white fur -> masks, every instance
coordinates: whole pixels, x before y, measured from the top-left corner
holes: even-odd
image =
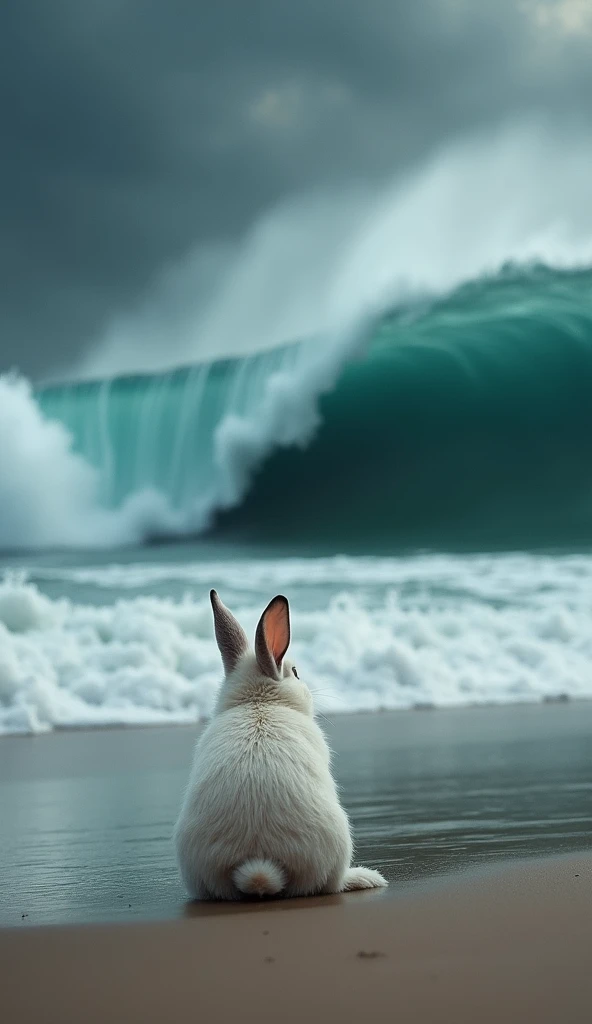
[[[261,896],[278,894],[285,888],[286,880],[283,871],[275,864],[268,860],[258,859],[252,859],[245,862],[233,872],[232,879],[237,889],[244,894]]]
[[[295,678],[287,660],[279,665],[277,680],[262,674],[257,658],[250,650],[243,651],[221,686],[214,717],[197,742],[190,780],[175,831],[176,850],[184,884],[193,899],[238,899],[243,894],[300,896],[387,885],[380,873],[364,868],[350,868],[352,844],[348,819],[340,804],[330,769],[330,753],[325,739],[313,716],[312,696],[306,685]]]

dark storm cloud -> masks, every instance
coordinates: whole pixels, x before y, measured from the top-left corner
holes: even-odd
[[[117,312],[130,307],[160,268],[200,239],[235,238],[259,211],[285,193],[323,183],[381,176],[416,158],[443,139],[530,109],[586,119],[592,78],[585,10],[580,0],[518,4],[505,0],[470,3],[457,0],[220,0],[216,3],[174,0],[5,0],[0,17],[0,112],[2,127],[2,158],[0,167],[1,241],[0,369],[15,365],[38,376],[75,358]]]

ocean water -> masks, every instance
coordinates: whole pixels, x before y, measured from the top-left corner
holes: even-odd
[[[111,517],[103,535],[92,515],[70,525],[111,543],[114,529],[123,540],[205,532],[259,544],[325,546],[329,549],[391,551],[414,547],[568,546],[592,540],[592,270],[560,271],[541,266],[502,268],[496,275],[464,284],[441,299],[387,312],[336,344],[307,341],[225,362],[207,363],[153,375],[69,384],[42,390],[35,397],[44,416],[67,427],[75,452],[97,471],[102,518]],[[58,538],[67,520],[56,523]]]
[[[0,588],[0,731],[31,732],[54,728],[187,722],[209,713],[222,673],[214,639],[208,589],[214,585],[252,636],[261,611],[273,593],[284,592],[290,596],[293,625],[292,657],[314,693],[319,711],[329,714],[354,710],[407,709],[592,697],[592,554],[421,555],[402,557],[365,557],[253,558],[227,554],[212,561],[196,558],[192,547],[181,545],[165,558],[149,561],[141,551],[125,564],[29,564],[26,573],[9,570]]]
[[[293,604],[295,657],[324,705],[331,711],[592,697],[592,215],[589,200],[590,150],[587,141],[554,138],[524,126],[452,147],[379,193],[301,199],[267,214],[230,259],[198,251],[156,283],[144,308],[115,326],[72,379],[33,384],[14,373],[0,380],[0,730],[26,731],[65,726],[192,720],[208,712],[220,674],[207,595],[213,585],[252,629],[265,603],[280,590]]]

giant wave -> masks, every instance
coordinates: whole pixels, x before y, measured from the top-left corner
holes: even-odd
[[[37,398],[46,417],[66,424],[78,451],[99,470],[102,505],[117,510],[141,494],[160,496],[169,512],[150,526],[154,531],[215,529],[226,534],[259,541],[321,543],[372,550],[426,544],[575,543],[592,537],[592,271],[558,271],[542,267],[507,268],[491,278],[473,282],[424,308],[397,309],[369,330],[358,358],[342,367],[335,385],[319,399],[315,391],[322,379],[310,342],[266,353],[154,375],[51,388]],[[251,488],[249,476],[267,456]]]
[[[196,309],[187,296],[196,290],[192,269],[205,263],[193,254],[179,273],[169,272],[139,315],[113,329],[83,371],[86,379],[34,389],[18,377],[0,378],[0,507],[0,547],[106,546],[207,531],[260,542],[381,551],[417,545],[577,544],[591,539],[592,495],[589,466],[592,453],[592,217],[587,202],[590,156],[586,145],[522,127],[453,147],[384,191],[355,198],[293,202],[265,217],[226,267],[205,308]],[[172,280],[177,312],[170,317]],[[235,354],[223,359],[211,358],[219,350]]]

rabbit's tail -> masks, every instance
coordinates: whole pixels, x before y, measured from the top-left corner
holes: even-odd
[[[251,859],[246,861],[234,870],[232,877],[234,884],[239,891],[246,895],[253,895],[261,897],[276,895],[284,889],[286,882],[285,875],[278,865],[269,860],[259,859]]]

